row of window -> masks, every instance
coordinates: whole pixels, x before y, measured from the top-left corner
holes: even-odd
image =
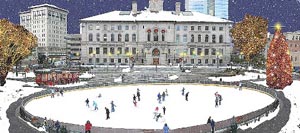
[[[300,47],[300,44],[290,44],[290,48],[292,47],[296,47],[294,48],[299,47]]]
[[[112,25],[110,26],[110,30],[129,30],[130,26],[129,28],[129,25],[125,25],[124,27],[121,25],[116,26]],[[93,29],[98,30],[102,29],[99,27],[101,26],[96,25],[98,26],[90,25],[88,27],[89,30],[95,30]],[[103,25],[103,30],[108,30],[108,26],[107,25]],[[132,25],[131,28],[131,30],[136,30],[136,25]]]
[[[297,59],[297,56],[295,57],[291,56],[291,61],[295,61],[296,63]]]
[[[110,40],[111,42],[115,42],[116,41],[121,42],[123,41],[122,37],[122,34],[117,34],[117,38],[116,39],[115,34],[110,34]],[[90,41],[94,41],[100,42],[101,41],[100,37],[100,33],[97,33],[96,36],[96,40],[94,40],[93,34],[91,32],[88,37],[89,42]],[[103,34],[103,38],[102,41],[107,42],[108,40],[108,36],[107,34]],[[131,40],[132,42],[136,42],[136,34],[132,34],[131,36]],[[125,42],[129,42],[129,34],[125,34],[125,40],[124,40]]]
[[[95,65],[100,63],[128,63],[128,58],[123,59],[121,58],[116,58],[118,59],[112,58],[104,58],[103,57],[102,62],[100,62],[100,58],[95,58],[93,62],[93,58],[89,58],[89,64],[91,64],[95,63]],[[220,65],[221,63],[222,65],[223,61],[222,59],[211,59],[210,63],[209,60],[210,59],[203,59],[204,62],[202,62],[202,59],[197,59],[197,63],[195,59],[190,59],[190,63],[193,64],[209,64],[209,63],[213,64],[217,64],[217,60]],[[168,59],[168,62],[170,63],[172,62],[171,60],[173,59]],[[179,59],[176,59],[176,62],[179,63]],[[143,58],[142,60],[142,64],[144,62]],[[187,62],[186,60],[185,62]]]
[[[190,31],[202,31],[202,26],[183,26],[177,25],[176,27],[176,31],[180,31],[182,26],[183,30],[184,31],[188,31],[188,27],[190,27]],[[204,30],[207,31],[209,31],[210,30],[210,26],[204,26]],[[216,31],[216,26],[211,26],[211,30],[213,31]],[[222,31],[224,30],[222,26],[218,27],[219,29],[217,30]]]
[[[109,49],[109,53],[111,54],[115,54],[119,55],[124,53],[125,54],[129,53],[129,49],[130,51],[129,47],[125,47],[123,52],[123,48],[122,47],[118,47],[116,50],[118,51],[115,51],[115,49],[116,48],[112,47],[110,48]],[[94,51],[93,47],[89,47],[89,54],[91,55],[96,54],[100,54],[100,48],[98,47],[96,47]],[[107,55],[108,53],[108,48],[104,47],[106,48],[102,48],[102,54]],[[136,50],[138,49],[134,47],[132,48],[131,49],[132,54],[136,54],[138,51]],[[144,52],[142,49],[142,53]]]
[[[210,42],[210,37],[207,33],[205,36],[204,41],[202,39],[202,35],[200,34],[197,35],[197,41],[195,36],[193,33],[190,37],[189,43],[190,42]],[[187,34],[183,34],[182,37],[178,34],[176,34],[176,42],[178,43],[180,42],[188,42],[187,37],[188,39]],[[216,43],[217,42],[216,38],[216,35],[213,34],[211,37],[212,38],[211,41],[212,43]],[[218,40],[220,41],[218,41],[219,43],[223,43],[224,42],[223,35],[219,35]],[[182,41],[181,40],[180,38],[182,38]]]
[[[292,40],[300,40],[300,36],[294,36],[293,35]]]

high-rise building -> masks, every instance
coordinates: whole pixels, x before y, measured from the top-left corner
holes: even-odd
[[[193,11],[202,13],[207,14],[221,18],[228,19],[228,0],[185,0],[185,7],[186,11]]]
[[[66,55],[66,44],[65,39],[64,39],[67,33],[67,20],[68,10],[63,9],[53,5],[47,4],[43,4],[41,5],[31,6],[28,11],[21,12],[19,13],[20,19],[20,25],[24,26],[27,29],[35,35],[37,36],[38,40],[38,44],[37,48],[35,52],[36,55],[44,55],[48,58],[51,59],[55,59],[64,58]]]

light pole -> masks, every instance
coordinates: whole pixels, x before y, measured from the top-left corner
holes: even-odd
[[[222,55],[220,52],[216,52],[217,62],[217,68],[219,68],[219,57],[223,56]]]

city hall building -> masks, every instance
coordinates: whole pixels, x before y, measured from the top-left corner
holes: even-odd
[[[196,12],[184,11],[180,11],[180,3],[176,1],[175,11],[163,11],[163,0],[149,0],[149,7],[142,11],[137,11],[137,1],[132,1],[132,11],[114,11],[86,18],[80,20],[81,48],[81,63],[93,65],[102,64],[125,64],[132,63],[140,65],[164,65],[181,63],[188,64],[211,65],[222,65],[227,64],[230,60],[230,54],[232,50],[232,46],[229,33],[232,23],[231,21]]]

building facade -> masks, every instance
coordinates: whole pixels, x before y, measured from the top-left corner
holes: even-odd
[[[193,11],[202,13],[207,14],[221,18],[226,19],[228,19],[228,0],[185,0],[185,7],[186,11]]]
[[[20,19],[20,25],[24,26],[27,29],[35,35],[37,36],[38,40],[38,45],[36,51],[36,55],[46,55],[46,57],[51,58],[61,58],[66,56],[66,44],[64,39],[67,33],[67,19],[68,11],[64,9],[57,7],[53,5],[46,4],[42,4],[42,5],[31,6],[28,11],[21,12],[19,13]]]
[[[300,31],[295,31],[297,32],[288,32],[284,33],[286,37],[287,42],[289,47],[291,58],[292,64],[293,62],[293,67],[297,69],[300,69]]]
[[[65,38],[66,42],[67,50],[67,58],[70,63],[80,63],[81,46],[81,34],[67,34]]]
[[[81,53],[81,62],[87,64],[100,64],[107,63],[126,64],[130,63],[150,65],[153,64],[163,65],[180,63],[208,65],[222,65],[227,64],[230,60],[230,54],[232,50],[229,33],[232,22],[230,21],[196,12],[184,12],[180,11],[180,3],[177,1],[175,11],[163,11],[162,8],[163,7],[162,0],[149,0],[149,5],[153,5],[146,10],[142,11],[137,11],[136,1],[133,1],[132,6],[132,11],[114,11],[83,19],[80,20],[80,31],[82,40]]]

